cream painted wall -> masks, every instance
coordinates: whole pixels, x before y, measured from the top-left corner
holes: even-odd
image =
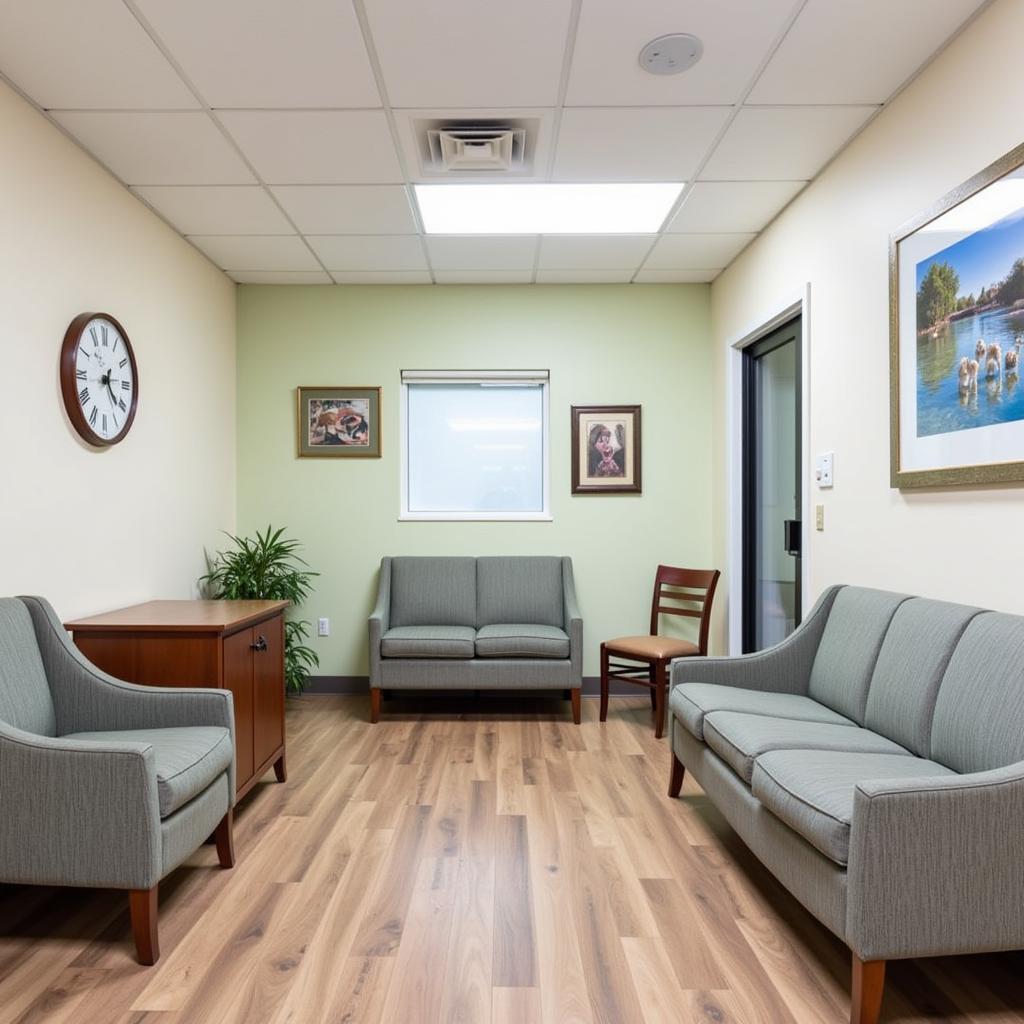
[[[1020,487],[900,492],[889,488],[888,296],[887,239],[896,228],[1024,139],[1019,111],[1024,100],[1024,79],[1020,74],[1019,42],[1024,36],[1024,5],[1018,0],[998,0],[957,38],[712,285],[712,310],[715,351],[716,436],[715,545],[720,559],[725,557],[724,513],[729,499],[724,476],[725,358],[728,343],[784,306],[810,282],[810,413],[810,453],[835,450],[835,488],[820,492],[809,479],[813,502],[825,505],[825,532],[809,531],[812,598],[833,582],[864,584],[1024,613],[1024,547],[1018,538],[1024,498]]]
[[[215,543],[219,530],[233,528],[235,508],[235,286],[16,94],[0,84],[0,418],[3,481],[0,502],[0,594],[39,593],[50,597],[61,616],[68,617],[156,597],[189,597],[203,565],[203,546]],[[65,417],[59,388],[58,360],[63,334],[75,314],[98,309],[119,318],[132,340],[139,366],[140,402],[134,428],[120,446],[96,451],[81,443]]]
[[[521,553],[572,555],[586,634],[586,674],[596,674],[600,639],[645,630],[656,563],[706,565],[710,556],[710,352],[708,286],[552,286],[324,287],[239,287],[239,528],[248,533],[269,523],[286,526],[306,544],[308,561],[324,574],[304,615],[331,617],[332,637],[315,641],[324,675],[361,675],[366,673],[366,619],[375,597],[377,568],[382,555]],[[399,373],[402,368],[487,368],[550,368],[552,523],[465,523],[399,522]],[[643,496],[570,496],[569,408],[572,404],[641,403],[643,407]],[[296,385],[383,385],[383,458],[375,460],[296,459]]]

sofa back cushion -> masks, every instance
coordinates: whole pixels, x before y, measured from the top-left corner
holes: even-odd
[[[874,669],[868,695],[864,723],[867,728],[883,735],[923,758],[930,758],[932,721],[939,688],[953,652],[970,621],[980,612],[978,608],[920,598],[911,598],[900,605],[893,616]]]
[[[954,651],[938,691],[931,734],[931,757],[959,773],[982,771],[1024,760],[1024,617],[986,611],[971,620]]]
[[[848,586],[839,591],[832,606],[811,671],[808,692],[811,697],[835,711],[862,724],[871,676],[890,622],[898,606],[908,599],[906,595],[858,587]]]
[[[390,625],[396,627],[433,625],[475,627],[477,597],[476,574],[476,560],[471,557],[395,557],[392,562]]]
[[[37,638],[28,609],[22,601],[12,598],[0,599],[0,719],[18,729],[39,735],[52,736],[56,734],[55,712],[39,649]]]
[[[477,558],[477,626],[516,623],[545,625],[563,627],[562,558],[546,556],[503,556]]]

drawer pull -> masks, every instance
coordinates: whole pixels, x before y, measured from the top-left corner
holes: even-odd
[[[262,635],[260,635],[255,643],[250,645],[250,648],[258,652],[265,652],[268,646],[266,638]]]

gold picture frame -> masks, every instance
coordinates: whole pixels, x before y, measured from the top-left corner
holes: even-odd
[[[381,403],[382,389],[378,387],[322,387],[300,386],[296,389],[297,401],[297,437],[299,458],[381,458]]]

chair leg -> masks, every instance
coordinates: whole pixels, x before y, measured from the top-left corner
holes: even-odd
[[[571,688],[571,698],[573,722],[578,725],[581,724],[581,687]]]
[[[158,930],[158,885],[149,889],[129,891],[129,899],[130,915],[138,962],[145,966],[153,966],[160,957]]]
[[[685,773],[685,767],[679,759],[673,753],[672,758],[671,776],[668,791],[668,796],[672,798],[677,798],[680,794],[684,779]]]
[[[650,683],[649,694],[651,707],[652,711],[656,711],[657,707],[657,698],[656,687],[657,683],[656,672],[656,663],[652,662],[648,667],[648,678]]]
[[[666,703],[666,685],[667,661],[658,661],[655,666],[655,695],[656,699],[655,706],[655,736],[660,739],[664,734]]]
[[[609,654],[604,644],[601,644],[600,651],[600,709],[599,718],[601,722],[607,721],[609,693]]]
[[[881,1008],[884,987],[886,960],[863,961],[856,954],[852,954],[852,990],[850,1024],[878,1024]]]
[[[225,869],[229,869],[235,866],[235,856],[233,842],[233,808],[229,808],[217,826],[214,835],[220,866]]]
[[[375,724],[379,722],[381,705],[381,688],[370,687],[370,720],[371,724]]]

